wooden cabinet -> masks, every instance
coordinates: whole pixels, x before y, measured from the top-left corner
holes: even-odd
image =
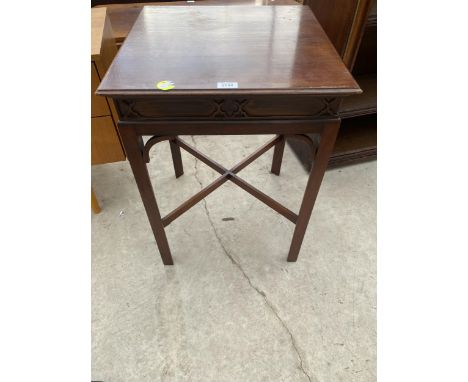
[[[109,106],[106,99],[103,97],[96,95],[95,92],[100,82],[100,80],[95,63],[91,61],[91,117],[99,117],[103,116],[110,115]]]
[[[111,25],[107,16],[106,8],[92,8],[92,30],[91,65],[91,143],[92,149],[91,162],[93,165],[113,162],[125,160],[125,156],[115,123],[117,120],[117,116],[113,104],[104,97],[95,95],[95,91],[117,52],[117,48],[113,37]]]
[[[101,116],[99,117],[93,117],[91,121],[91,130],[92,140],[91,145],[92,164],[100,164],[121,161],[125,159],[125,158],[118,135],[116,134],[114,122],[111,116]]]
[[[329,162],[329,167],[353,163],[376,158],[377,154],[377,6],[376,0],[307,0],[303,2],[311,8],[346,65],[351,71],[364,93],[344,99],[340,108],[339,115],[342,120],[341,126],[334,150]],[[299,141],[287,141],[290,146],[299,158],[306,169],[310,169],[312,159],[309,148]]]
[[[110,22],[108,18],[106,8],[91,8],[91,107],[91,165],[122,161],[126,158],[116,126],[117,114],[112,102],[104,97],[95,95],[95,92],[100,82],[111,63],[117,51],[116,43],[114,39]],[[91,202],[93,213],[99,213],[101,209],[93,190],[91,192]]]

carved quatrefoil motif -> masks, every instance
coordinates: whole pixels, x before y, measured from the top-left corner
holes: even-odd
[[[213,114],[214,117],[221,118],[243,118],[248,117],[248,113],[244,110],[244,106],[248,103],[246,99],[239,100],[237,99],[232,99],[228,98],[230,99],[226,99],[214,100],[216,108],[215,112]]]

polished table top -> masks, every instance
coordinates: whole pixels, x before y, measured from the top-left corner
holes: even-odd
[[[309,7],[299,6],[214,6],[144,7],[128,36],[98,89],[99,94],[111,96],[168,94],[234,94],[238,93],[267,94],[327,94],[346,95],[360,93],[360,89],[332,45]],[[158,90],[156,83],[167,80],[173,82],[175,86],[171,91]],[[234,89],[219,88],[219,86],[238,86]]]
[[[194,7],[209,5],[213,5],[217,6],[224,5],[246,5],[257,6],[280,5],[299,5],[295,0],[197,0],[190,3],[184,0],[137,3],[109,4],[99,5],[93,8],[107,7],[107,11],[112,27],[116,42],[120,43],[124,41],[137,18],[144,6],[196,6]]]

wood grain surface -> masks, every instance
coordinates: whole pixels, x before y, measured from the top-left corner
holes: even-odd
[[[125,160],[125,156],[111,116],[105,116],[103,117],[97,117],[91,118],[91,165],[115,162]]]
[[[139,14],[144,6],[154,5],[155,6],[197,6],[214,5],[218,6],[223,5],[227,5],[231,6],[242,5],[260,6],[267,5],[298,5],[299,3],[294,0],[197,0],[192,2],[182,1],[134,3],[98,5],[96,8],[104,6],[107,7],[107,12],[110,19],[116,40],[117,44],[123,42],[131,29]]]
[[[211,92],[216,94],[257,93],[293,92],[311,94],[324,94],[328,93],[343,95],[361,93],[360,89],[336,52],[310,9],[302,6],[273,6],[263,7],[241,6],[182,6],[178,7],[144,7],[128,36],[98,89],[98,94],[113,96],[167,94],[189,94]],[[165,79],[175,82],[175,89],[165,92],[158,90],[155,84]],[[237,82],[238,89],[217,89],[217,82]]]
[[[94,62],[91,62],[91,116],[94,117],[105,116],[110,114],[110,110],[105,97],[102,97],[95,94],[95,92],[98,86],[100,81],[98,73]]]
[[[101,52],[101,46],[103,38],[103,34],[104,26],[106,19],[106,8],[93,8],[91,11],[91,60],[98,59]]]

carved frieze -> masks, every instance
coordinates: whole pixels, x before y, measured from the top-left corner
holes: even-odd
[[[223,119],[227,120],[248,119],[298,119],[324,117],[334,117],[338,115],[339,98],[330,98],[306,96],[285,97],[275,96],[252,96],[248,98],[230,97],[219,98],[209,97],[166,97],[140,98],[120,100],[116,100],[121,119],[156,120],[216,120]]]

